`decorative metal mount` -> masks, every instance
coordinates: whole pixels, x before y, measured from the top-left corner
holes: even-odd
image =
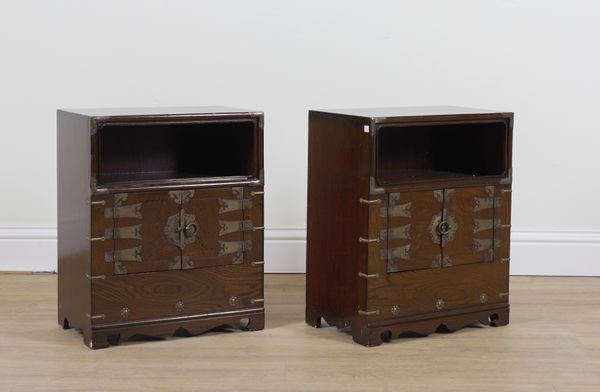
[[[390,261],[395,259],[408,260],[410,259],[410,249],[411,245],[410,244],[403,246],[394,248],[380,249],[380,259],[384,261]]]
[[[378,186],[378,185],[374,177],[371,176],[370,179],[370,194],[381,194],[385,193],[385,192],[384,188]]]
[[[380,310],[368,311],[358,310],[358,315],[365,316],[375,315],[379,315],[380,314]]]
[[[362,272],[358,272],[358,276],[362,278],[368,279],[371,278],[378,278],[379,276],[379,274],[378,273],[372,274],[366,274]]]
[[[131,314],[131,310],[127,307],[123,307],[120,312],[120,316],[123,318],[129,318],[130,314]]]
[[[442,213],[435,214],[432,218],[429,227],[428,227],[431,240],[435,244],[439,244],[443,247],[450,241],[454,239],[455,234],[458,228],[458,224],[456,218],[444,209]]]
[[[440,298],[436,300],[435,306],[437,310],[441,310],[444,309],[445,305],[445,304],[444,300]]]
[[[381,239],[379,238],[375,238],[369,239],[361,237],[360,236],[358,240],[360,244],[361,243],[377,243],[381,241]]]
[[[95,315],[91,315],[86,313],[86,317],[93,320],[96,319],[101,319],[99,320],[106,319],[106,315],[104,314]]]
[[[92,280],[104,280],[106,279],[106,275],[97,275],[93,276],[87,273],[86,272],[85,276],[87,279]]]
[[[375,199],[371,200],[362,198],[359,198],[359,203],[366,204],[379,204],[381,203],[381,199]]]
[[[486,293],[481,293],[479,297],[480,302],[483,304],[487,302],[488,301],[488,297]]]
[[[387,229],[382,229],[380,232],[380,237],[382,240],[409,239],[411,238],[410,232],[411,228],[411,223],[403,226]]]
[[[100,205],[105,205],[106,203],[106,201],[105,200],[101,200],[99,201],[87,201],[87,204],[91,206]]]
[[[169,192],[169,196],[173,199],[176,204],[183,204],[187,203],[193,198],[195,191],[193,190],[180,190],[178,191],[171,191]]]
[[[167,223],[163,230],[168,242],[182,249],[187,245],[196,241],[199,229],[198,224],[196,221],[196,217],[192,214],[188,214],[182,209],[181,211],[167,218]]]
[[[404,217],[411,218],[411,208],[412,204],[411,202],[405,203],[398,205],[394,205],[390,196],[390,207],[384,207],[380,208],[380,217]]]

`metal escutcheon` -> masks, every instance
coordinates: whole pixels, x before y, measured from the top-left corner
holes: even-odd
[[[448,221],[443,220],[443,221],[440,222],[437,227],[437,232],[441,235],[445,235],[449,233],[451,228],[451,227]]]
[[[195,223],[190,223],[186,225],[183,230],[186,237],[191,237],[195,235],[198,231],[198,225]]]

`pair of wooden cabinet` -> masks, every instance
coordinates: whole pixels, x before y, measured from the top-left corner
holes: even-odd
[[[145,335],[197,334],[225,324],[255,331],[264,327],[263,261],[263,113],[216,107],[212,108],[91,110],[58,111],[58,322],[66,328],[82,329],[86,346],[96,348]]]
[[[224,325],[254,330],[264,328],[263,239],[263,113],[217,107],[203,108],[70,110],[58,112],[58,322],[64,327],[81,329],[87,346],[96,348],[145,335],[155,336],[196,334]],[[452,107],[310,111],[309,130],[306,322],[318,327],[323,319],[340,328],[351,326],[354,340],[365,345],[376,345],[404,332],[431,333],[443,326],[453,330],[476,320],[497,325],[508,324],[508,277],[510,230],[512,114]]]
[[[512,114],[452,107],[311,111],[309,118],[308,213],[306,323],[319,327],[323,319],[339,328],[351,327],[354,341],[372,347],[406,332],[428,334],[441,329],[457,329],[475,321],[496,325],[508,324],[511,176]]]

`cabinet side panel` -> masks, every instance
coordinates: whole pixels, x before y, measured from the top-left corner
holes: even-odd
[[[322,316],[330,324],[339,327],[347,325],[356,317],[359,303],[364,302],[365,293],[361,292],[358,272],[366,270],[367,248],[358,242],[358,238],[367,231],[367,220],[361,214],[359,199],[369,195],[369,177],[370,135],[363,130],[363,126],[369,124],[367,119],[339,116],[309,112],[309,131],[307,231],[307,270],[306,321],[309,325],[318,326]]]
[[[90,199],[90,118],[65,112],[57,111],[57,193],[58,263],[58,323],[63,326],[66,318],[69,326],[83,330],[87,341],[91,328],[90,319],[85,315],[90,313],[91,303],[90,281],[84,276],[90,273],[90,243],[88,239],[90,232],[90,207],[87,203]]]

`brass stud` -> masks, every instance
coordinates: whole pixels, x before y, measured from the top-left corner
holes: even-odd
[[[441,310],[444,309],[445,305],[445,303],[443,299],[437,299],[435,305],[437,310]]]
[[[488,298],[487,294],[485,293],[481,293],[479,297],[481,303],[483,304],[487,302]]]
[[[121,317],[124,318],[128,318],[130,316],[131,312],[131,310],[127,307],[123,307],[120,312]]]
[[[175,303],[175,310],[178,312],[182,312],[184,309],[184,302],[180,300]]]
[[[229,299],[229,305],[231,306],[235,306],[237,305],[239,300],[238,297],[234,296],[231,296]]]
[[[398,305],[393,305],[391,308],[391,314],[395,316],[398,316],[400,313],[400,306]]]

